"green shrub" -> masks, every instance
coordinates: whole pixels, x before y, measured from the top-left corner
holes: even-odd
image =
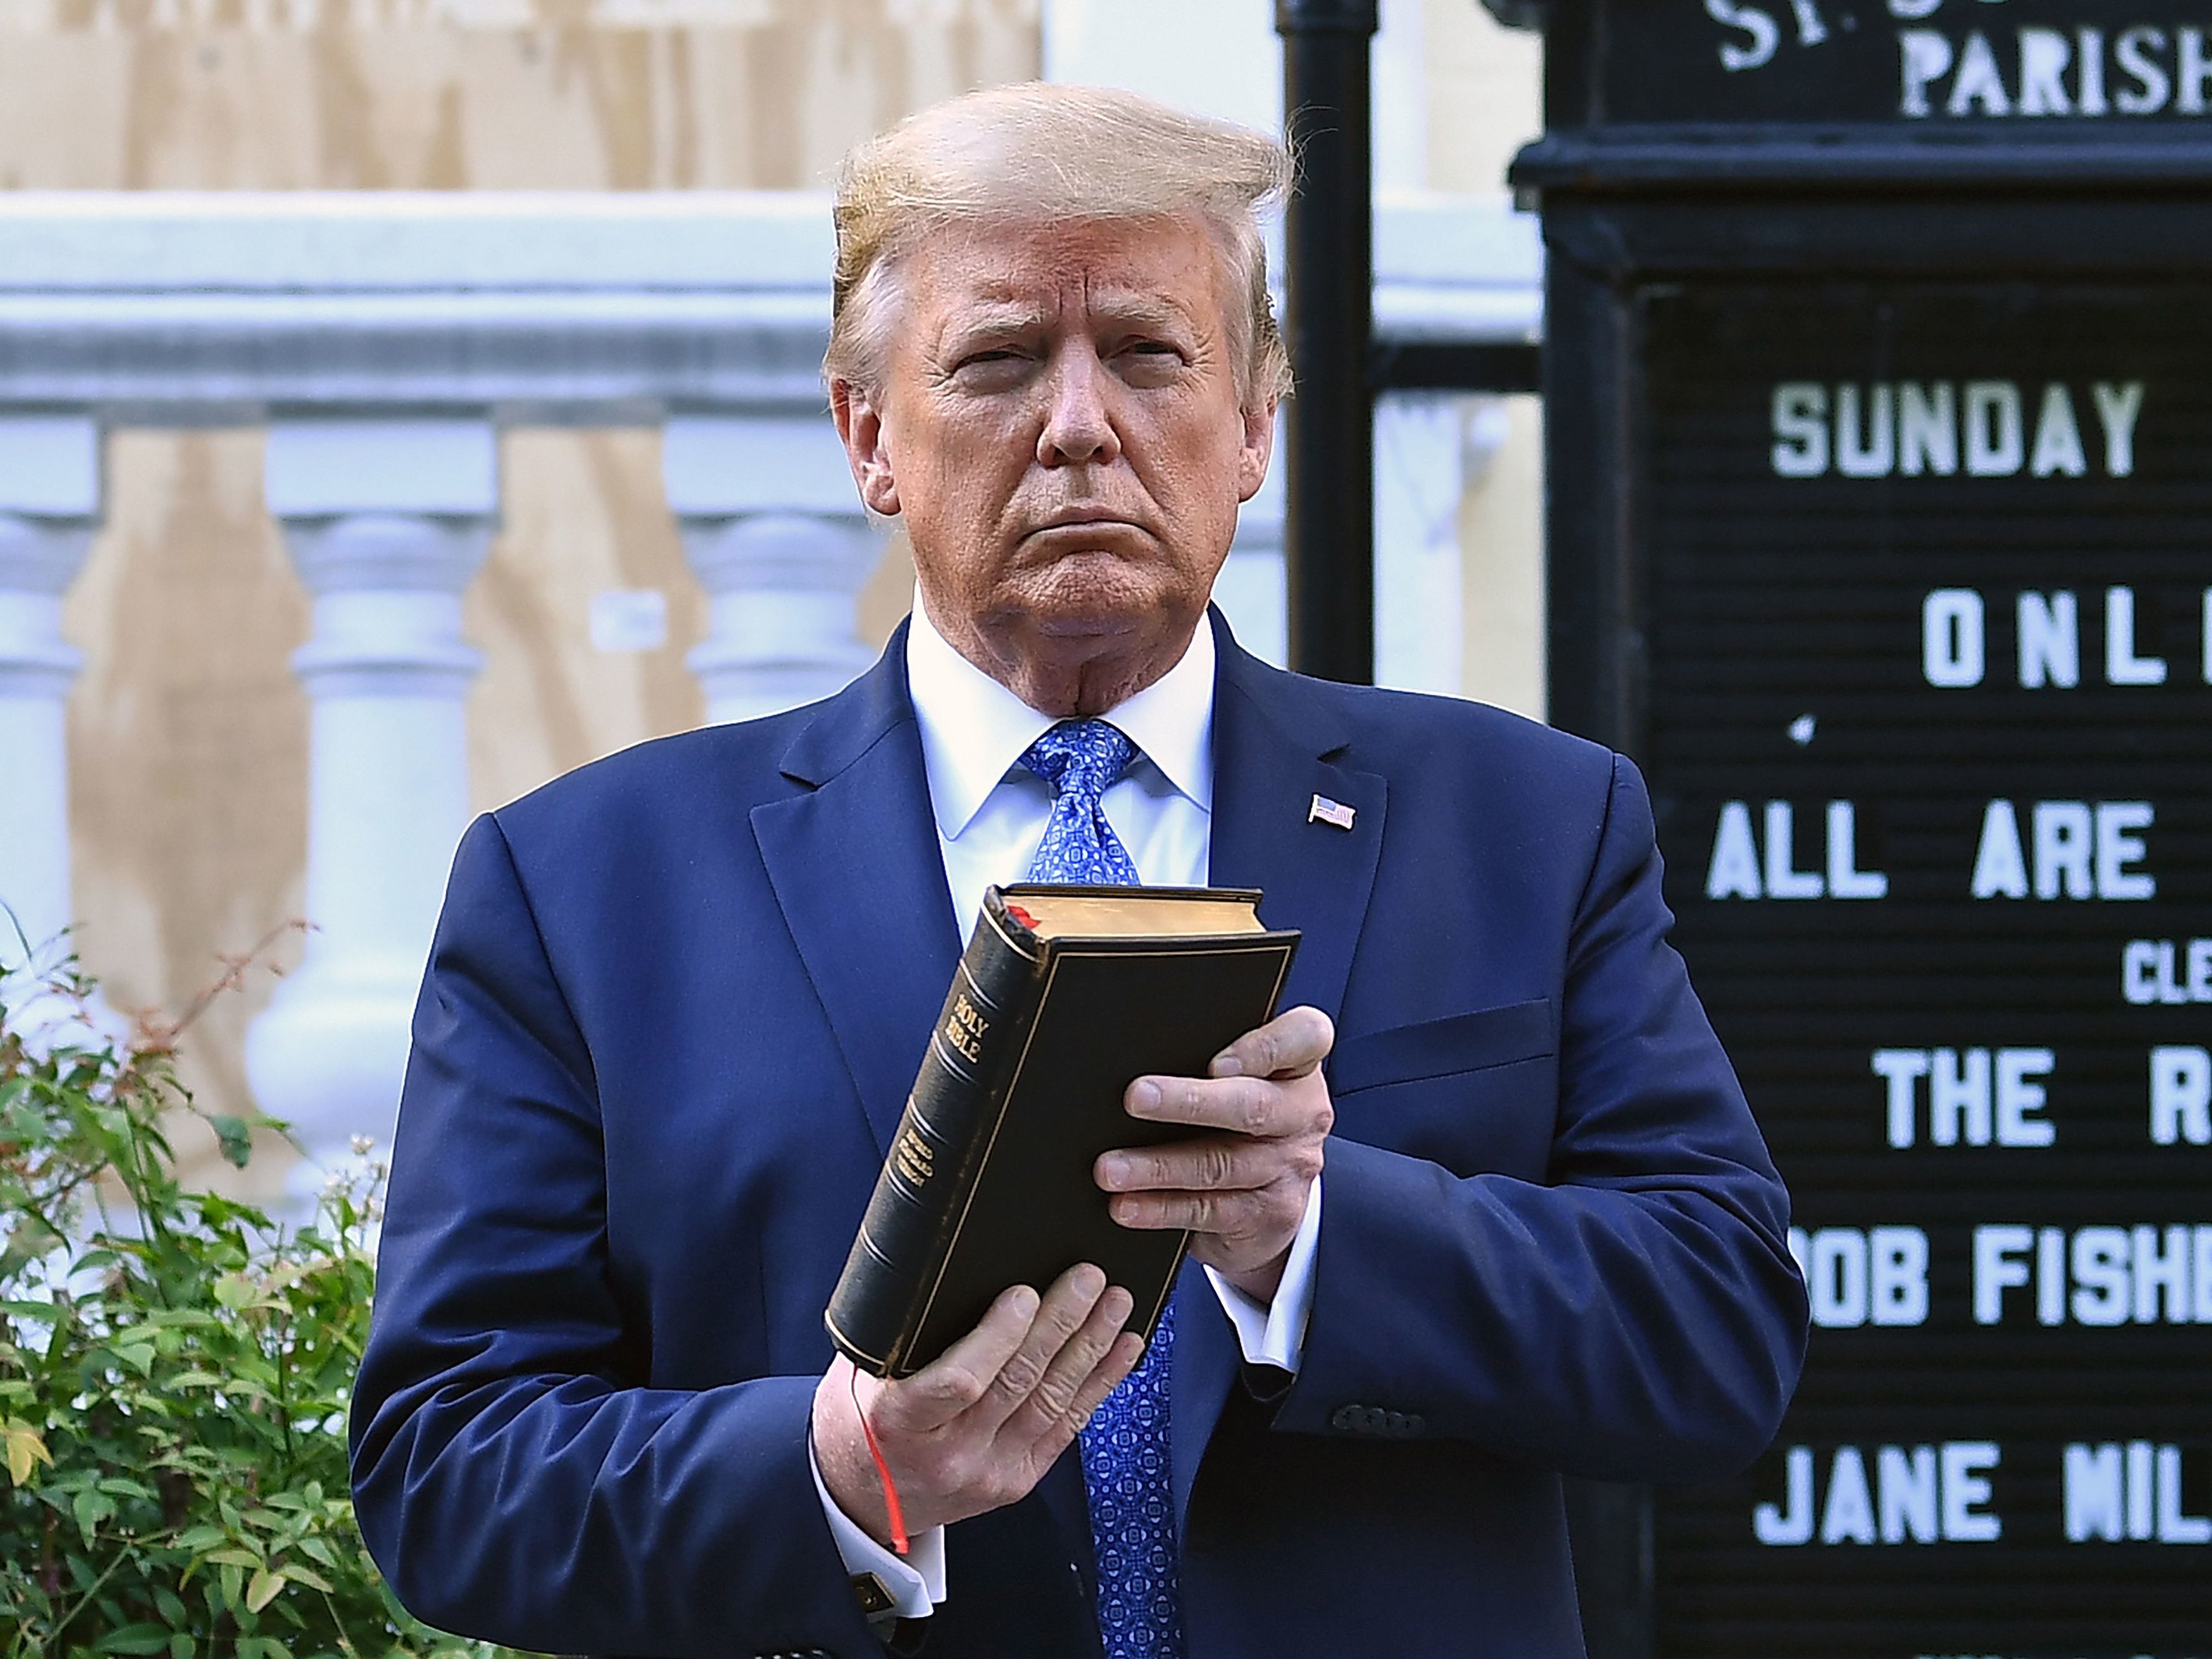
[[[498,1650],[433,1632],[398,1608],[367,1554],[348,1500],[344,1425],[349,1392],[368,1330],[380,1172],[368,1164],[328,1186],[311,1225],[281,1231],[254,1208],[179,1185],[163,1122],[195,1108],[173,1074],[172,1047],[177,1028],[43,1054],[0,1032],[0,1654],[9,1659],[121,1654],[213,1659],[319,1659],[319,1656],[488,1656]],[[252,1130],[275,1125],[200,1113],[234,1164],[246,1164]],[[58,988],[82,999],[86,985],[70,978]]]

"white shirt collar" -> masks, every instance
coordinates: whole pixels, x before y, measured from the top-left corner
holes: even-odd
[[[959,653],[932,624],[917,590],[908,639],[907,661],[909,690],[919,723],[932,801],[940,832],[947,841],[957,838],[1030,744],[1057,720],[1034,709]],[[1165,675],[1106,714],[1177,791],[1210,813],[1212,773],[1211,745],[1216,653],[1210,621],[1202,618],[1184,655]]]

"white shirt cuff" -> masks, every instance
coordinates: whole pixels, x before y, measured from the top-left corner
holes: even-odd
[[[881,1545],[845,1515],[826,1488],[810,1440],[808,1449],[810,1469],[824,1515],[848,1575],[873,1574],[893,1598],[892,1612],[901,1619],[927,1619],[945,1599],[945,1528],[940,1526],[909,1538],[908,1553],[902,1558]]]
[[[1210,1265],[1204,1269],[1237,1332],[1243,1358],[1249,1364],[1271,1365],[1294,1373],[1298,1368],[1312,1300],[1314,1269],[1321,1219],[1322,1177],[1316,1175],[1310,1189],[1304,1212],[1272,1303],[1265,1304],[1231,1284]]]

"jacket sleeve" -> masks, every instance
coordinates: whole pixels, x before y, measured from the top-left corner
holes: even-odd
[[[416,1011],[380,1251],[376,1306],[350,1423],[355,1503],[364,1540],[404,1604],[431,1625],[526,1649],[700,1656],[821,1648],[849,1656],[880,1653],[848,1583],[814,1488],[806,1448],[813,1376],[769,1376],[699,1391],[653,1389],[641,1375],[641,1341],[611,1282],[600,1125],[590,1054],[558,987],[504,836],[486,817],[462,841]]]
[[[1425,1433],[1469,1439],[1501,1455],[1569,1473],[1617,1480],[1712,1478],[1750,1462],[1775,1434],[1802,1365],[1808,1327],[1803,1286],[1786,1247],[1787,1199],[1734,1074],[1671,947],[1649,797],[1635,768],[1617,757],[1596,854],[1572,924],[1561,992],[1558,1102],[1548,1178],[1541,1184],[1491,1173],[1459,1177],[1435,1163],[1344,1140],[1330,1141],[1313,1307],[1300,1371],[1274,1419],[1277,1429],[1324,1432],[1345,1404],[1376,1406],[1420,1419]]]

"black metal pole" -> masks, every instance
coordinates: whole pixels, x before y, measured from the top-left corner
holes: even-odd
[[[1277,0],[1276,27],[1284,42],[1285,129],[1301,171],[1285,222],[1286,337],[1295,383],[1286,430],[1286,556],[1290,665],[1300,672],[1340,681],[1368,684],[1373,678],[1372,396],[1369,374],[1372,297],[1370,46],[1378,25],[1376,0]]]

